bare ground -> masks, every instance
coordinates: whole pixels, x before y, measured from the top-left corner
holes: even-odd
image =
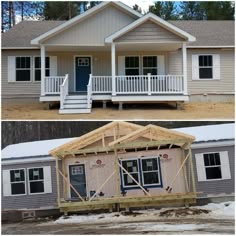
[[[119,111],[118,109],[118,105],[111,104],[105,109],[101,108],[101,104],[94,104],[93,106],[92,113],[88,114],[83,114],[61,115],[58,112],[58,106],[50,110],[46,109],[46,105],[36,101],[29,103],[20,103],[18,102],[2,103],[2,119],[5,120],[61,120],[61,119],[82,120],[88,119],[89,120],[197,120],[210,120],[208,119],[220,120],[225,119],[230,120],[234,120],[234,103],[215,103],[211,102],[205,103],[185,103],[180,110],[170,106],[161,104],[139,104],[133,105],[129,104],[125,104],[123,110]]]

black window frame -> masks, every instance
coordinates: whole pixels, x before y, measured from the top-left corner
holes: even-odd
[[[155,56],[148,55],[147,56],[143,56],[142,59],[142,71],[143,75],[147,75],[149,73],[152,75],[158,75],[158,57],[154,55]],[[156,67],[155,65],[151,66],[146,66],[145,59],[146,57],[146,60],[150,60],[152,57],[152,62],[154,61],[156,63]],[[146,74],[145,70],[149,70],[148,71]],[[155,70],[157,71],[153,73],[152,71]]]
[[[15,59],[15,81],[18,82],[31,82],[32,73],[31,71],[32,65],[31,56],[16,56]],[[26,76],[30,78],[27,79],[24,79]],[[24,62],[23,60],[24,57]],[[28,62],[26,61],[29,60]],[[29,66],[28,64],[29,62]]]
[[[203,55],[198,55],[198,61],[199,75],[199,79],[202,80],[210,80],[214,79],[213,76],[213,59],[214,61],[213,55],[209,54],[201,54]],[[208,73],[207,75],[205,74]]]
[[[139,76],[140,74],[140,56],[125,56],[125,75],[128,76]],[[135,58],[133,62],[132,63],[131,58]],[[137,73],[130,72],[132,71],[136,71]],[[138,65],[135,64],[138,62]],[[130,71],[129,73],[126,72]],[[131,61],[128,61],[129,60]],[[136,60],[138,61],[135,61]]]

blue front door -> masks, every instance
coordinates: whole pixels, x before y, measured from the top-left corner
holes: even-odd
[[[87,91],[87,87],[89,80],[89,75],[91,72],[91,58],[89,57],[76,57],[75,63],[76,63],[75,67],[76,69],[75,74],[76,72],[76,91],[83,91],[81,92]]]

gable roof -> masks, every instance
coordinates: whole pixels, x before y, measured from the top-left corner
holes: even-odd
[[[103,2],[90,9],[79,15],[71,19],[41,35],[36,38],[32,39],[31,44],[36,45],[40,44],[40,42],[45,40],[51,37],[56,35],[61,32],[78,23],[86,19],[92,15],[111,5],[117,7],[123,11],[126,11],[127,14],[132,14],[132,15],[137,17],[138,18],[142,16],[142,14],[136,11],[124,4],[120,2],[116,1],[103,1]]]
[[[116,39],[134,29],[139,26],[145,22],[150,20],[151,21],[173,33],[178,36],[185,39],[190,42],[194,42],[196,40],[195,37],[188,33],[171,24],[157,16],[151,13],[148,13],[148,14],[140,18],[139,19],[120,30],[105,39],[106,44],[107,43],[111,43]]]

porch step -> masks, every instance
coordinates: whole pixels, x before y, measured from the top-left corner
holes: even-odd
[[[78,108],[74,109],[70,109],[66,108],[68,109],[61,109],[59,110],[59,114],[86,114],[91,113],[91,109],[87,108],[81,109],[83,108],[79,109]]]
[[[66,99],[73,100],[83,100],[87,99],[87,95],[68,95],[67,94]]]
[[[64,103],[64,108],[67,109],[67,108],[70,109],[84,109],[88,108],[88,107],[87,103],[81,103],[83,104],[79,103],[74,103],[72,104]]]

